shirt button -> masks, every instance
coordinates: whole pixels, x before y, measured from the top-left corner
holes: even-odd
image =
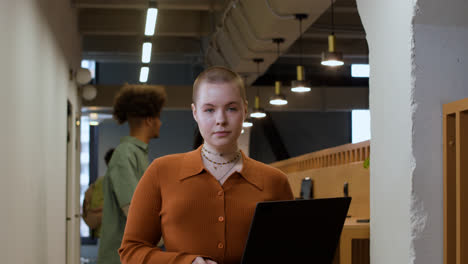
[[[220,249],[224,248],[224,245],[222,243],[218,243],[218,248]]]
[[[219,216],[218,219],[219,222],[223,222],[224,221],[224,217],[223,216]]]
[[[218,196],[222,196],[224,192],[223,191],[219,191],[218,194]]]

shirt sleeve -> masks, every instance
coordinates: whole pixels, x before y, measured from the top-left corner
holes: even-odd
[[[294,196],[288,179],[286,175],[283,172],[282,175],[280,182],[277,186],[278,186],[277,196],[277,200],[294,200]]]
[[[126,228],[123,237],[121,247],[119,251],[122,264],[191,264],[196,257],[201,255],[195,255],[182,252],[163,252],[156,246],[161,237],[161,222],[160,218],[161,204],[161,195],[158,177],[157,160],[147,170],[138,184],[131,202],[127,219]]]
[[[123,157],[119,157],[118,162],[114,162],[108,169],[108,175],[112,186],[112,190],[119,204],[119,207],[122,208],[130,204],[134,191],[138,183],[137,170],[136,159],[134,159],[130,156],[127,155]]]

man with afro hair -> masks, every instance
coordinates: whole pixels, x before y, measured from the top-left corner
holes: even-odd
[[[131,135],[123,137],[114,152],[103,180],[103,190],[104,200],[101,236],[99,244],[98,264],[107,264],[120,263],[118,252],[124,231],[130,203],[137,184],[147,168],[149,163],[148,154],[148,143],[153,138],[158,138],[161,124],[160,114],[166,99],[165,91],[160,87],[141,85],[131,85],[125,84],[115,97],[113,109],[113,116],[119,124],[128,123]]]

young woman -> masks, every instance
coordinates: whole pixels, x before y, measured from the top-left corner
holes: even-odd
[[[155,160],[144,174],[135,192],[131,203],[122,245],[119,251],[122,263],[183,264],[239,264],[241,258],[256,204],[262,201],[293,199],[292,191],[285,174],[274,168],[249,158],[238,147],[237,141],[241,133],[243,121],[247,113],[247,104],[244,85],[239,75],[228,69],[221,67],[212,67],[200,74],[193,86],[193,98],[192,111],[204,141],[203,145],[191,152],[166,156]],[[167,251],[163,252],[156,246],[162,235]]]

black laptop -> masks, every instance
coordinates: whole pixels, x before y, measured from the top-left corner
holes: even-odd
[[[285,201],[263,202],[258,203],[254,215],[242,259],[241,264],[257,264],[261,263],[276,264],[294,263],[299,264],[331,264],[336,250],[351,200],[350,197],[338,198]]]

